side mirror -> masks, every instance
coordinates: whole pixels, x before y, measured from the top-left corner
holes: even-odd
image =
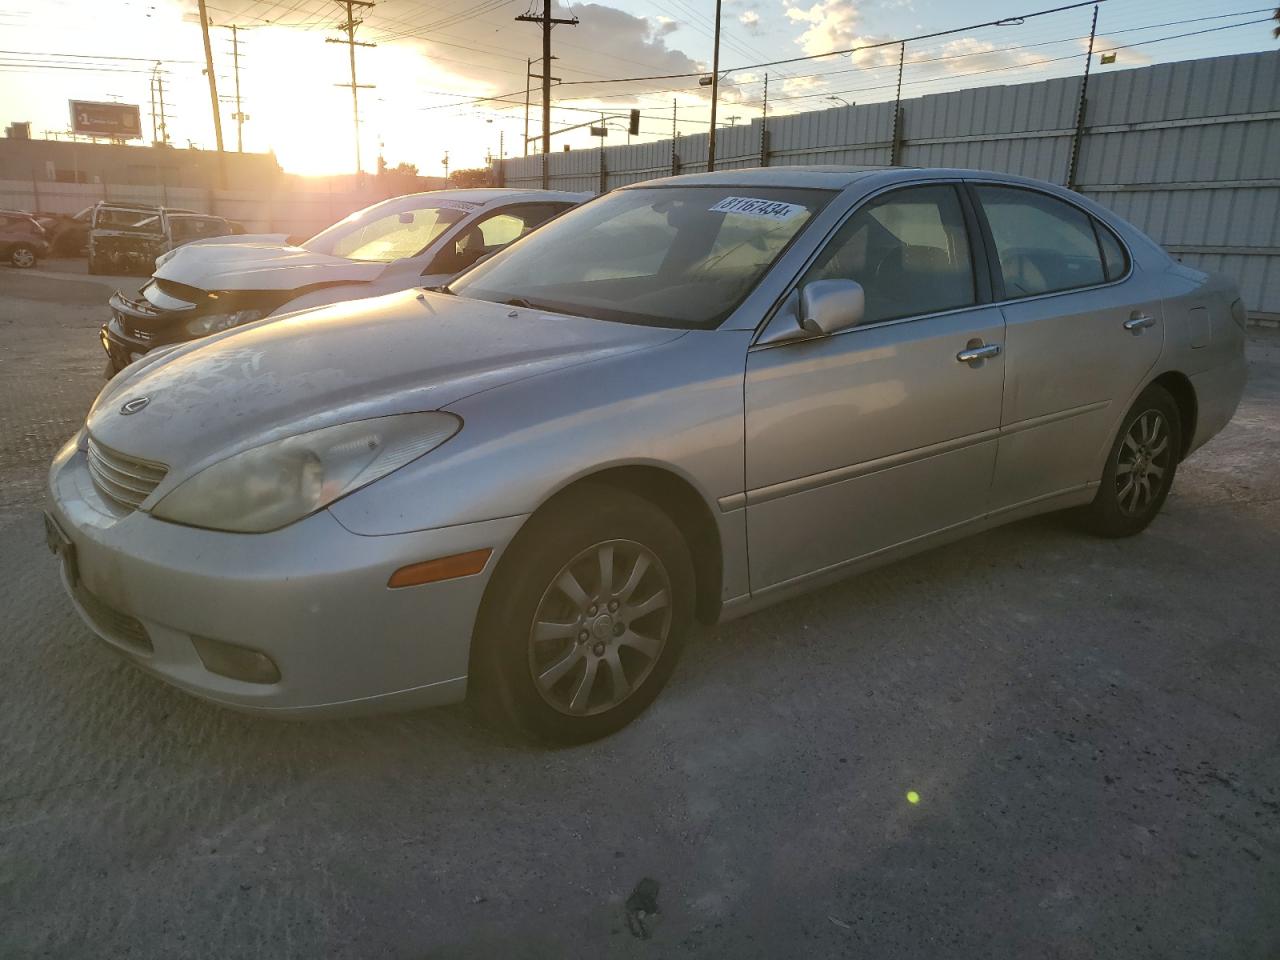
[[[858,325],[863,319],[865,311],[865,295],[862,286],[855,281],[846,279],[816,280],[801,289],[799,322],[802,329],[811,334],[828,335]]]

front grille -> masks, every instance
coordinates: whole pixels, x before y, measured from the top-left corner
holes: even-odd
[[[133,458],[98,443],[92,437],[87,440],[87,464],[96,489],[105,497],[118,505],[130,510],[138,508],[165,477],[168,468],[164,464]]]
[[[126,319],[124,323],[124,329],[126,334],[139,341],[148,342],[152,340],[153,336],[152,332],[135,325]]]
[[[105,603],[79,583],[72,590],[75,599],[97,630],[112,639],[139,651],[149,653],[153,651],[153,646],[145,627],[140,621],[116,610]]]

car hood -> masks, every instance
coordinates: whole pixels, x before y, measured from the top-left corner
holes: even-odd
[[[207,291],[241,290],[289,290],[322,283],[372,281],[386,269],[387,263],[358,261],[311,252],[302,248],[278,243],[256,241],[248,242],[233,241],[224,243],[196,242],[177,248],[173,256],[154,272],[155,277]]]
[[[389,414],[440,409],[468,395],[522,379],[657,345],[683,335],[683,331],[606,322],[423,292],[405,291],[375,298],[342,303],[259,322],[144,358],[121,373],[97,398],[87,420],[88,431],[98,442],[132,456],[167,464],[174,483],[224,457],[265,442],[333,424]],[[123,414],[123,404],[141,397],[150,398],[142,410]]]

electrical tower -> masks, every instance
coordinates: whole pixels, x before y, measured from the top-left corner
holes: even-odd
[[[376,5],[370,0],[335,0],[346,9],[346,21],[337,27],[346,32],[346,39],[326,38],[326,43],[339,43],[349,45],[350,83],[334,85],[350,88],[352,96],[356,170],[357,176],[363,172],[361,160],[358,99],[358,89],[374,89],[374,84],[357,84],[355,51],[355,47],[376,47],[374,43],[355,41],[355,30],[364,20],[354,17],[354,9],[358,7],[368,9]]]
[[[577,25],[579,21],[576,16],[570,19],[553,18],[551,14],[551,0],[543,0],[543,10],[540,16],[525,14],[514,18],[518,21],[538,23],[542,29],[542,139],[543,143],[542,184],[543,190],[549,187],[549,175],[548,156],[550,152],[550,135],[551,78],[550,69],[552,60],[551,47],[551,31],[555,25]]]

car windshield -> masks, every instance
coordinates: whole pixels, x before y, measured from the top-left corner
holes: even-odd
[[[736,308],[776,259],[833,195],[830,191],[737,186],[630,188],[607,195],[564,215],[450,283],[448,291],[466,297],[619,321],[686,329],[715,327]]]
[[[443,201],[438,198],[422,198],[419,205],[409,207],[402,199],[375,205],[355,213],[304,242],[301,246],[311,252],[364,261],[387,262],[419,254],[449,227],[457,223],[480,205],[456,201]]]
[[[163,227],[159,216],[156,212],[114,208],[100,208],[97,212],[94,227],[101,229],[145,233],[163,234]]]

